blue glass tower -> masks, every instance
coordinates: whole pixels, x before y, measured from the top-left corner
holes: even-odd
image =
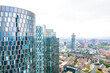
[[[45,37],[45,43],[44,41],[45,45],[45,50],[44,55],[45,53],[44,61],[45,59],[45,73],[59,73],[59,40],[60,39],[56,38],[56,33],[51,29],[45,29],[46,32],[44,33],[46,34]]]
[[[43,28],[40,26],[36,26],[36,38],[35,42],[36,54],[36,73],[44,73],[44,47],[43,34]]]
[[[34,34],[35,14],[31,12],[24,9],[22,9],[14,7],[4,6],[0,6],[0,73],[35,73],[36,71],[36,66],[35,62],[36,64],[35,55],[35,51]]]
[[[75,36],[76,36],[73,32],[71,42],[71,51],[74,51],[75,49]]]

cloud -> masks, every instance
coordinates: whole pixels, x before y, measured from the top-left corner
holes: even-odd
[[[36,15],[36,25],[43,24],[47,25],[48,28],[53,29],[56,31],[58,37],[71,37],[71,34],[74,32],[77,36],[78,37],[97,37],[106,36],[110,36],[109,31],[110,31],[109,27],[110,29],[110,0],[53,0],[22,0],[24,1],[16,0],[11,1],[3,0],[0,3],[2,5],[9,5],[22,8],[27,9],[34,12]]]

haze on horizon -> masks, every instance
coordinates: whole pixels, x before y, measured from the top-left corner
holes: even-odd
[[[17,7],[25,9],[32,11],[36,14],[36,25],[45,25],[50,29],[55,29],[53,30],[57,33],[57,37],[71,37],[71,34],[74,33],[78,36],[76,37],[86,37],[91,38],[106,37],[110,37],[110,0],[21,0],[1,0],[0,3],[0,5],[5,5]]]

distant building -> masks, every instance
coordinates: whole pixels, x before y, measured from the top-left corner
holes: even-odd
[[[71,51],[74,51],[75,49],[75,36],[76,36],[73,32],[71,40]]]
[[[84,48],[87,48],[88,47],[88,43],[84,43]]]
[[[102,64],[97,68],[98,70],[103,72],[106,68],[106,66]]]

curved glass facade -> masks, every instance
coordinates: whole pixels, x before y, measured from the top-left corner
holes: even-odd
[[[35,55],[35,50],[34,37],[35,35],[34,36],[35,30],[34,30],[35,28],[35,17],[34,13],[31,12],[26,10],[14,7],[4,6],[0,6],[0,73],[35,73],[36,69],[35,70],[36,66]]]

